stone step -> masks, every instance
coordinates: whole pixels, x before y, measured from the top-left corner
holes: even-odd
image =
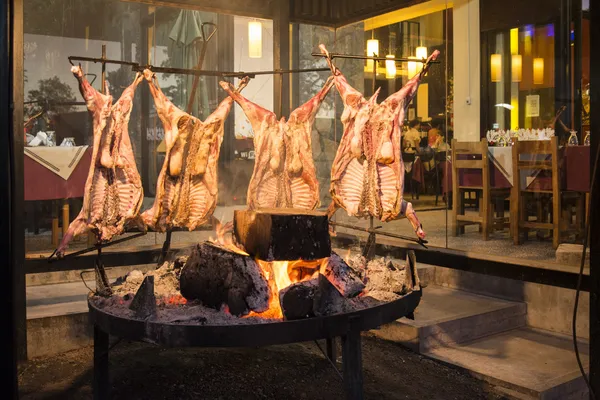
[[[26,291],[27,317],[27,346],[28,358],[33,358],[53,355],[91,345],[93,341],[93,330],[88,318],[87,296],[89,291],[80,279],[80,282],[39,285],[41,286],[27,286]],[[96,284],[92,281],[87,281],[86,285],[93,289]]]
[[[588,398],[588,390],[578,368],[571,338],[568,336],[530,328],[520,328],[462,344],[433,348],[425,355],[441,362],[469,371],[473,375],[500,388],[512,398],[521,399],[567,400]],[[587,372],[589,361],[589,344],[582,340],[579,345],[581,361]]]
[[[526,321],[526,307],[524,303],[508,301],[437,286],[430,285],[423,289],[423,296],[420,304],[415,312],[415,320],[403,318],[371,332],[381,338],[397,342],[419,353],[424,353],[437,347],[463,343],[497,333],[524,326]]]
[[[77,282],[81,284],[81,276],[82,270],[68,270],[64,271],[57,271],[44,273],[26,274],[26,285],[31,286],[48,285],[66,283],[73,283]],[[107,267],[105,268],[108,279],[115,279],[118,277],[125,275],[129,272],[136,269],[145,272],[150,270],[156,268],[156,264],[145,264],[141,265],[116,267]],[[83,277],[86,279],[94,279],[94,268],[85,270]]]

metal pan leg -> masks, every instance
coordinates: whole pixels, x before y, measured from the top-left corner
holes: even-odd
[[[108,362],[109,340],[109,335],[103,331],[96,325],[94,327],[94,359],[93,382],[93,400],[107,400],[109,397],[109,376],[108,372],[109,366]]]
[[[360,331],[356,329],[352,329],[352,324],[347,334],[342,337],[343,374],[345,395],[347,400],[361,400],[364,398],[363,393],[362,359],[361,338]]]

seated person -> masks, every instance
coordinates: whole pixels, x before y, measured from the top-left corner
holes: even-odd
[[[409,123],[409,130],[403,134],[402,148],[406,151],[412,151],[411,149],[419,147],[419,143],[421,139],[420,128],[420,123],[418,120],[414,120]]]
[[[443,124],[443,120],[438,118],[432,121],[433,128],[428,131],[428,143],[429,147],[436,149],[443,140],[442,128]]]

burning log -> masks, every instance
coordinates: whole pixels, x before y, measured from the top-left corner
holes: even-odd
[[[314,313],[313,309],[315,295],[318,288],[318,277],[309,280],[295,283],[280,291],[279,296],[280,305],[285,319],[290,320],[313,317]]]
[[[365,289],[365,285],[361,280],[354,270],[336,253],[332,252],[331,255],[322,269],[321,272],[334,287],[345,297],[349,298],[354,297],[361,293]]]
[[[329,257],[331,253],[331,246],[328,219],[326,213],[322,212],[293,209],[264,209],[260,210],[235,210],[234,215],[234,238],[237,244],[254,257],[267,261],[304,260],[314,260]]]
[[[206,242],[197,245],[193,250],[181,272],[180,283],[181,294],[188,300],[198,300],[208,307],[219,309],[224,305],[228,307],[231,314],[239,316],[248,314],[251,310],[258,313],[268,310],[269,305],[270,287],[260,267],[251,257],[241,252],[236,252],[211,243]]]

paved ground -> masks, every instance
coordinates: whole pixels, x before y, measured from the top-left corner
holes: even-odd
[[[140,343],[121,343],[111,351],[111,394],[113,399],[299,399],[343,399],[343,390],[340,380],[313,342],[256,349],[163,349]],[[420,356],[392,343],[365,336],[363,343],[365,399],[416,399],[449,400],[502,399],[495,389],[461,372]],[[22,399],[91,399],[92,364],[92,349],[86,348],[46,359],[32,361],[22,366],[19,381]]]

